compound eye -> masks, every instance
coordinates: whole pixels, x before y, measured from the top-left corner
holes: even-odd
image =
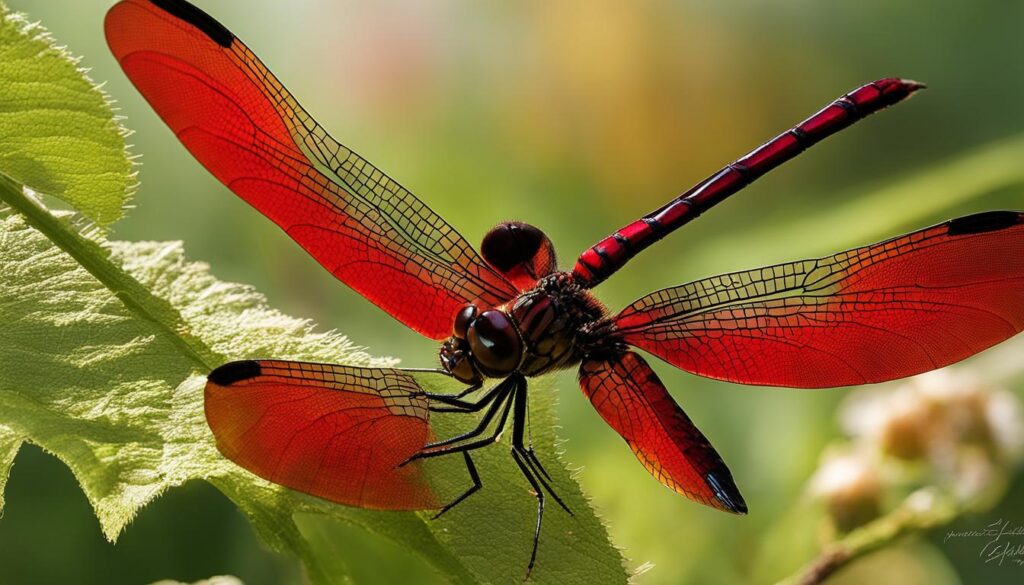
[[[467,332],[467,339],[474,357],[484,372],[496,377],[508,374],[515,370],[522,358],[522,343],[516,330],[506,314],[497,310],[488,310],[480,314],[470,325]]]
[[[457,313],[454,321],[453,334],[456,338],[462,339],[466,339],[467,334],[470,323],[477,317],[478,311],[477,307],[471,304],[467,304]]]

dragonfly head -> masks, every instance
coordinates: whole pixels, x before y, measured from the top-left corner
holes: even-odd
[[[461,382],[471,385],[481,382],[483,377],[475,366],[467,342],[453,337],[444,342],[440,351],[440,360],[442,367],[456,379]]]
[[[462,308],[456,316],[453,328],[453,335],[441,346],[440,357],[442,366],[458,380],[470,384],[481,381],[483,376],[492,377],[502,377],[516,371],[523,359],[524,347],[521,335],[506,312],[494,309],[480,311],[475,305],[469,304]]]
[[[483,377],[474,363],[467,337],[469,325],[475,320],[479,312],[476,306],[472,304],[467,304],[456,315],[453,327],[453,336],[444,342],[441,348],[439,357],[443,368],[459,381],[471,385],[481,382]]]

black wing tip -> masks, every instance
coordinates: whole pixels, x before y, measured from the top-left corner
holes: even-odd
[[[747,505],[735,484],[729,472],[725,471],[724,473],[714,472],[710,472],[705,475],[705,481],[712,490],[718,503],[727,511],[740,515],[745,515],[749,512]]]
[[[227,363],[213,370],[208,376],[209,381],[219,386],[227,387],[237,382],[247,380],[261,375],[261,367],[259,363],[255,361],[248,360]]]
[[[194,26],[223,48],[230,48],[236,37],[225,27],[207,13],[185,0],[149,0],[152,4],[175,17],[180,19]]]
[[[948,235],[954,236],[975,234],[996,231],[1011,227],[1024,221],[1024,214],[1016,211],[1002,210],[983,212],[954,219],[948,222]]]

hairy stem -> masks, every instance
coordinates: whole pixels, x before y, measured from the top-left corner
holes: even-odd
[[[167,338],[177,345],[198,370],[208,373],[215,365],[224,362],[224,357],[211,349],[194,335],[180,313],[168,301],[156,296],[119,265],[111,260],[109,251],[94,241],[83,236],[66,221],[57,217],[25,191],[24,187],[0,173],[0,200],[21,214],[31,226],[43,234],[59,248],[66,253],[104,285],[134,314],[165,332]]]
[[[825,547],[817,557],[793,574],[777,583],[777,585],[816,585],[824,582],[831,576],[854,560],[894,543],[904,536],[923,533],[947,525],[972,508],[955,504],[950,498],[941,496],[936,489],[914,493],[897,509],[849,533],[841,539]]]

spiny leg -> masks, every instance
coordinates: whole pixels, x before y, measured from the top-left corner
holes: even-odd
[[[526,418],[527,430],[527,439],[526,454],[533,463],[533,466],[545,477],[550,481],[553,481],[550,475],[539,461],[533,448],[532,437],[532,419],[530,415],[529,405],[527,401],[527,414]]]
[[[527,438],[526,453],[534,468],[549,481],[553,481],[551,476],[542,465],[534,450],[532,440],[532,420],[530,416],[530,412],[528,402],[527,403],[527,415],[526,419],[527,429]],[[571,511],[567,510],[571,515]]]
[[[532,467],[526,454],[526,449],[523,444],[523,438],[527,417],[527,391],[525,379],[520,377],[517,382],[511,402],[514,402],[513,433],[511,455],[530,485],[538,503],[538,509],[531,554],[524,579],[529,579],[535,563],[537,554],[545,504],[545,491],[552,495],[565,510],[570,511],[545,481]]]
[[[488,438],[461,445],[451,446],[446,446],[442,448],[431,451],[420,451],[398,466],[400,467],[418,459],[435,457],[454,453],[470,451],[492,444],[500,437],[511,409],[512,401],[505,398],[498,400],[491,410],[497,410],[503,402],[504,409],[496,426],[495,432]]]
[[[482,483],[473,461],[468,451],[464,451],[463,454],[467,469],[473,484],[462,494],[445,506],[432,517],[432,520],[435,520],[448,511],[465,500],[471,495],[482,488]]]
[[[553,479],[543,466],[537,457],[531,443],[525,450],[524,454],[526,455],[531,462],[533,467],[541,474],[550,481]]]
[[[540,532],[542,524],[545,504],[544,492],[529,467],[522,458],[522,456],[518,450],[514,448],[511,451],[512,457],[531,486],[538,503],[537,515],[532,550],[524,579],[528,579],[534,566],[538,549]]]
[[[527,448],[523,441],[528,415],[526,380],[520,375],[513,375],[494,388],[472,407],[482,402],[493,402],[475,430],[444,441],[428,445],[421,451],[402,464],[403,465],[413,460],[462,452],[473,484],[469,489],[439,511],[433,518],[437,518],[482,488],[482,481],[468,452],[494,443],[502,433],[510,413],[514,410],[513,421],[513,435],[511,456],[530,485],[538,503],[538,508],[531,553],[525,576],[528,580],[536,561],[545,504],[545,492],[551,495],[568,514],[573,514],[544,478],[551,478],[537,458],[531,447]],[[493,434],[485,439],[451,447],[453,443],[478,436],[486,429],[498,410],[502,412]]]
[[[545,489],[555,500],[563,510],[571,516],[575,515],[548,482],[552,480],[531,450],[513,447],[523,456],[524,460],[537,475],[537,479]]]
[[[462,435],[440,442],[427,445],[424,449],[432,447],[442,446],[479,435],[484,431],[496,412],[502,407],[502,403],[505,402],[505,408],[494,435],[491,439],[479,442],[481,447],[493,442],[501,432],[505,424],[511,406],[508,400],[511,383],[506,380],[496,386],[476,403],[469,404],[467,409],[452,410],[456,412],[471,412],[480,410],[487,404],[494,401],[493,405],[484,416],[476,429]],[[468,447],[474,447],[468,444],[466,449],[458,448],[440,451],[436,454],[448,454],[461,451],[464,456],[464,460],[473,485],[434,515],[431,519],[436,519],[465,500],[471,495],[482,488],[482,483],[474,463],[470,455]],[[403,465],[417,458],[434,456],[422,451],[402,464]],[[435,397],[439,395],[428,395],[428,397]],[[441,395],[448,399],[453,397]],[[438,409],[431,409],[435,411],[445,411]]]
[[[439,397],[445,397],[457,399],[461,399],[473,392],[480,389],[484,383],[481,381],[475,383],[471,385],[461,392],[454,394],[449,395],[447,394],[428,394],[428,396]]]
[[[513,399],[515,406],[513,421],[512,447],[514,451],[518,452],[522,458],[523,463],[527,465],[535,475],[538,482],[555,500],[563,510],[573,516],[572,512],[548,482],[550,476],[532,453],[532,445],[529,449],[524,446],[524,431],[528,422],[528,399],[526,381],[522,378],[515,391]]]
[[[465,395],[480,388],[479,384],[470,387],[467,391],[453,395],[424,393],[428,400],[452,407],[453,408],[447,408],[435,406],[431,404],[429,408],[431,412],[447,412],[464,413],[477,412],[482,409],[496,397],[503,388],[505,381],[503,381],[490,390],[482,397],[474,403],[460,399]]]
[[[507,401],[510,393],[510,387],[503,382],[496,387],[485,399],[489,401],[494,400],[493,404],[481,418],[477,426],[472,430],[450,438],[424,445],[422,451],[428,451],[440,447],[442,447],[476,437],[483,433],[497,412],[502,406],[503,402]]]

